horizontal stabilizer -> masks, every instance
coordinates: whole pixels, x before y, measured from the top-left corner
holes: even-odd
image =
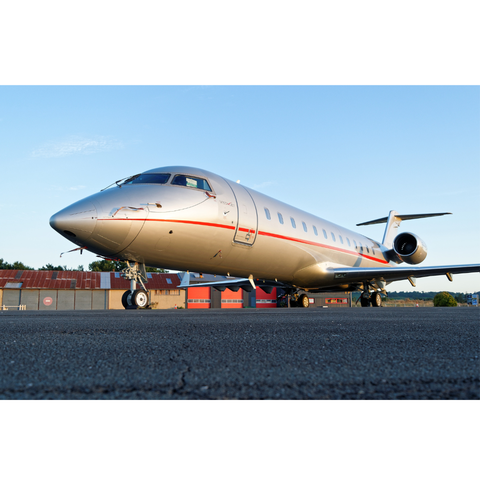
[[[424,218],[440,216],[453,214],[449,212],[445,212],[443,213],[439,213],[417,214],[413,214],[403,215],[395,214],[395,217],[401,220],[401,221],[417,219]],[[382,218],[358,224],[355,226],[361,226],[386,223],[389,219],[388,216]]]

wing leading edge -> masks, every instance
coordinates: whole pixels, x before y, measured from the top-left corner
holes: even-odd
[[[333,278],[337,281],[341,281],[345,283],[370,282],[384,281],[388,283],[395,281],[408,280],[412,283],[414,278],[418,278],[434,276],[446,275],[451,282],[453,274],[460,274],[480,272],[480,264],[472,264],[470,265],[458,265],[427,267],[401,267],[383,268],[379,269],[375,268],[337,268],[327,270],[333,274]]]

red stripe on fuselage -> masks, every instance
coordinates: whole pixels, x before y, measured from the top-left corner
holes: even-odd
[[[98,219],[98,221],[133,221],[156,222],[164,222],[188,224],[194,225],[207,226],[235,230],[235,226],[204,222],[192,221],[185,220],[163,219],[153,219],[131,218],[107,218],[105,219]]]
[[[258,235],[265,236],[298,243],[315,246],[364,258],[387,265],[389,263],[383,259],[376,258],[371,256],[328,245],[301,239],[281,235],[268,232],[258,231]],[[228,229],[231,230],[235,230],[236,226],[213,223],[203,222],[184,220],[164,219],[119,218],[107,218],[105,219],[98,219],[98,221],[132,221],[165,222],[204,226]],[[239,228],[240,231],[256,233],[255,231],[242,228]]]
[[[299,243],[315,246],[344,253],[362,257],[367,259],[381,263],[388,264],[388,262],[382,259],[380,259],[367,255],[336,247],[306,240],[298,239],[281,235],[265,232],[259,231],[258,234],[261,235]]]

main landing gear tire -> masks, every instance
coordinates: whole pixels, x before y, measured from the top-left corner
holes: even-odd
[[[372,307],[381,307],[382,305],[382,298],[380,292],[374,292],[371,296],[370,300],[371,302]]]
[[[299,298],[297,302],[298,307],[307,308],[309,307],[309,299],[307,295],[306,294],[302,294]]]
[[[362,307],[370,307],[370,299],[367,297],[361,296],[360,298],[360,302]]]
[[[136,290],[132,292],[128,289],[122,296],[122,304],[125,309],[132,308],[146,308],[148,305],[148,295],[146,291],[139,289],[141,290]]]

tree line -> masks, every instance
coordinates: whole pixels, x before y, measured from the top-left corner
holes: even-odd
[[[433,301],[438,294],[443,292],[425,292],[388,292],[388,299],[393,300],[416,300]],[[466,303],[467,301],[466,297],[467,293],[444,292],[449,294],[459,303]]]
[[[22,262],[18,261],[11,263],[6,262],[3,258],[0,258],[0,270],[29,270],[52,271],[85,271],[84,266],[80,265],[76,268],[70,268],[65,265],[64,266],[58,265],[56,266],[50,263],[47,264],[38,269],[35,269],[26,265]],[[98,260],[89,264],[87,271],[98,272],[119,272],[126,268],[127,264],[126,262],[105,260]],[[168,271],[161,268],[146,267],[146,272],[165,273]]]
[[[440,294],[446,293],[452,297],[457,303],[463,304],[467,302],[466,293],[447,292],[441,291],[443,292],[434,291],[436,292],[418,292],[415,291],[411,292],[388,292],[387,301],[400,300],[409,301],[407,300],[418,301],[434,301],[436,297],[441,298],[437,296]],[[361,294],[355,291],[352,296],[353,300],[356,301]],[[442,299],[445,299],[446,297],[442,295]],[[480,295],[480,292],[476,292],[476,293]]]

